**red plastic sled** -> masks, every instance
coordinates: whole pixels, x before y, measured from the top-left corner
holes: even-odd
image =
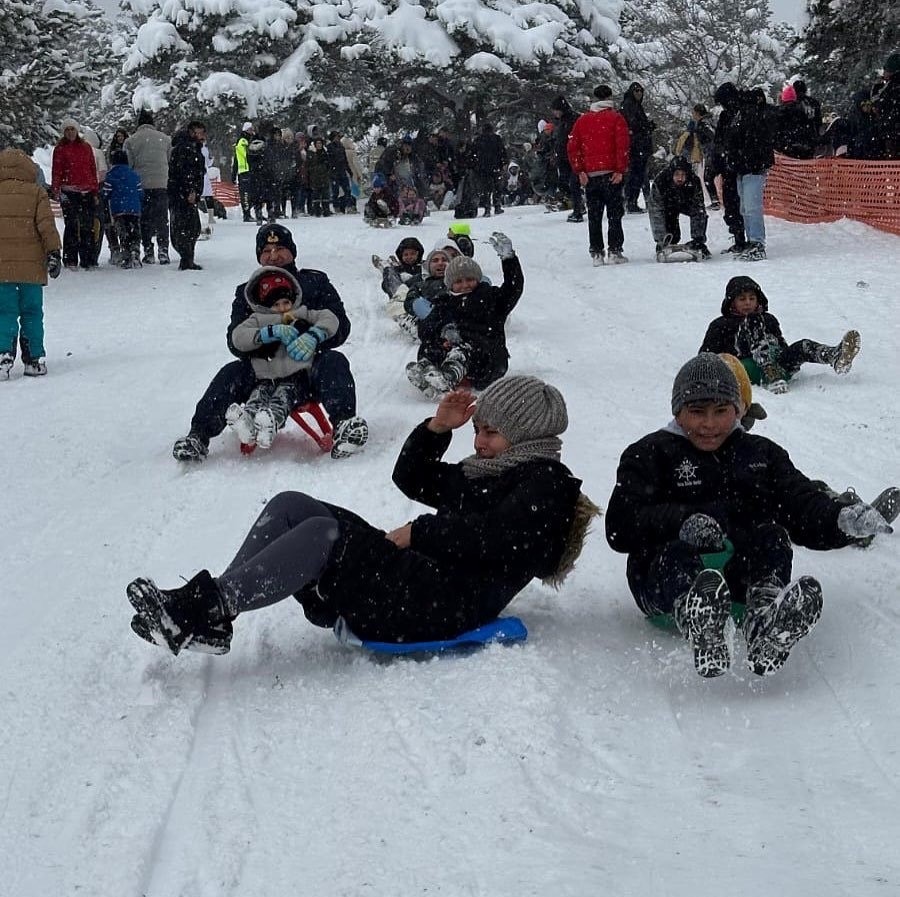
[[[324,411],[318,402],[307,402],[298,406],[291,412],[290,416],[301,429],[317,444],[323,453],[330,452],[333,442],[333,432],[332,427]],[[251,455],[256,449],[257,445],[240,443],[240,452],[245,455]],[[304,415],[308,415],[313,421],[308,420]]]

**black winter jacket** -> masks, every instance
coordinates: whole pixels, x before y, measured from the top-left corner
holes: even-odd
[[[772,108],[767,105],[764,94],[758,88],[741,95],[741,103],[730,123],[725,138],[728,170],[738,175],[761,174],[774,165],[774,149],[775,127]]]
[[[463,342],[471,346],[467,376],[476,388],[481,388],[504,374],[507,369],[509,356],[505,339],[505,321],[523,293],[524,279],[519,259],[514,256],[502,261],[503,283],[498,287],[481,282],[471,293],[459,296],[445,292],[433,298],[434,308],[427,317],[419,321],[418,331],[421,342],[419,357],[426,357],[438,364],[444,357],[442,332],[449,325],[455,325]]]
[[[789,102],[777,107],[774,114],[775,126],[774,148],[777,151],[793,158],[809,159],[813,157],[815,147],[818,140],[818,135],[813,122],[800,102]]]
[[[413,519],[410,549],[399,549],[380,531],[346,509],[329,506],[340,523],[340,536],[316,590],[332,611],[344,617],[358,636],[376,640],[413,641],[452,637],[496,618],[532,578],[553,575],[559,564],[572,523],[581,484],[561,462],[528,461],[498,476],[473,479],[465,477],[461,466],[440,461],[451,442],[451,434],[433,434],[424,422],[405,440],[392,477],[404,494],[437,510]]]
[[[784,527],[794,543],[820,550],[844,547],[851,540],[837,528],[837,516],[842,507],[795,468],[786,451],[765,437],[751,435],[738,427],[715,453],[697,450],[684,435],[664,428],[648,435],[624,450],[619,464],[616,484],[609,502],[605,518],[607,539],[613,550],[628,554],[628,582],[636,594],[654,558],[667,543],[677,540],[681,524],[693,513],[706,513],[718,520],[738,552],[751,541],[755,527],[771,522]]]
[[[721,316],[713,320],[709,325],[699,352],[729,353],[744,361],[751,357],[750,347],[744,345],[738,337],[741,326],[750,317],[760,318],[763,325],[754,327],[756,333],[764,332],[770,342],[775,342],[781,350],[787,349],[787,343],[782,333],[779,322],[775,316],[768,312],[768,299],[754,279],[744,276],[738,276],[729,279],[721,308]],[[747,290],[754,290],[758,296],[759,310],[755,316],[743,316],[735,314],[732,308],[733,298]]]
[[[642,85],[637,82],[633,82],[626,91],[620,109],[628,124],[630,140],[629,155],[632,160],[637,157],[649,156],[652,149],[652,132],[656,126],[654,122],[649,119],[642,105],[643,97],[638,100],[634,90]]]
[[[351,326],[342,302],[341,298],[325,273],[312,269],[298,269],[292,264],[284,268],[296,278],[301,288],[304,304],[311,309],[326,309],[332,311],[339,319],[339,326],[335,335],[320,344],[319,350],[335,349],[347,339]],[[280,344],[264,344],[249,352],[240,351],[233,346],[232,335],[235,328],[249,317],[253,312],[247,301],[245,294],[246,282],[237,286],[226,336],[229,351],[238,358],[247,359],[254,357],[270,357]],[[309,328],[306,322],[297,321],[294,326],[301,332]]]
[[[701,181],[693,171],[690,162],[683,157],[676,157],[669,164],[652,182],[648,208],[651,230],[657,244],[663,244],[667,235],[667,223],[670,216],[685,215],[690,217],[691,240],[705,243],[708,218],[705,208]],[[683,171],[686,176],[685,184],[676,187],[672,176],[679,170]]]
[[[185,129],[174,134],[172,141],[172,150],[169,162],[169,171],[167,191],[170,201],[185,200],[192,191],[198,200],[202,195],[206,164],[201,151],[201,145],[192,139]]]

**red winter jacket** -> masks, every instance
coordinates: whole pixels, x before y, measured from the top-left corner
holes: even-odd
[[[63,140],[54,148],[52,160],[52,189],[55,195],[61,189],[68,189],[73,191],[97,193],[99,188],[96,166],[93,151],[90,145],[79,137],[73,141]]]
[[[628,166],[629,136],[628,126],[625,118],[605,101],[592,104],[591,110],[578,118],[572,128],[567,145],[567,154],[572,168],[575,174],[608,171],[625,174]]]

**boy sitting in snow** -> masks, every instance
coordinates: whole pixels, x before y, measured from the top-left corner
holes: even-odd
[[[522,268],[507,235],[495,231],[489,241],[501,259],[504,278],[501,286],[496,287],[482,282],[482,271],[476,261],[465,256],[458,256],[448,263],[444,277],[445,291],[430,300],[420,297],[410,305],[418,320],[418,332],[421,343],[417,361],[407,364],[407,375],[411,383],[431,398],[452,390],[466,377],[475,388],[483,388],[506,373],[509,362],[504,329],[506,319],[521,297],[524,285]]]
[[[302,386],[297,375],[311,367],[318,345],[335,334],[339,325],[338,317],[328,309],[311,309],[302,304],[302,293],[298,283],[291,273],[281,268],[265,266],[256,270],[248,281],[245,290],[246,299],[253,313],[232,331],[232,343],[238,351],[253,352],[251,362],[258,384],[244,405],[233,403],[226,412],[226,421],[244,444],[269,448],[291,412],[300,403]]]
[[[628,447],[622,455],[606,516],[606,535],[611,548],[628,555],[627,581],[640,610],[649,617],[671,613],[678,629],[692,646],[696,671],[703,677],[721,676],[731,665],[731,646],[725,632],[733,601],[745,607],[742,626],[750,669],[760,677],[776,672],[786,661],[792,646],[811,631],[822,611],[822,593],[819,583],[808,575],[792,581],[792,542],[817,550],[839,548],[892,530],[880,512],[862,501],[848,505],[832,497],[794,467],[786,451],[768,439],[749,434],[737,424],[742,407],[737,381],[723,359],[705,352],[688,361],[677,374],[672,388],[672,422]]]
[[[391,226],[399,214],[399,205],[396,197],[390,188],[384,175],[379,172],[373,176],[371,195],[364,208],[363,216],[365,221],[373,226]]]
[[[758,284],[748,276],[738,276],[730,279],[727,283],[720,316],[710,323],[699,351],[718,353],[724,352],[736,355],[747,369],[752,383],[761,385],[775,393],[787,392],[787,383],[799,370],[803,363],[829,364],[839,374],[847,374],[860,348],[860,336],[857,330],[847,331],[838,345],[830,347],[805,338],[788,345],[782,334],[779,322],[768,310],[768,300]]]
[[[376,255],[372,256],[373,265],[382,272],[382,289],[390,298],[396,290],[398,282],[408,284],[421,279],[422,273],[422,262],[424,254],[424,247],[418,239],[413,237],[407,237],[400,241],[393,255],[386,261]]]
[[[399,190],[399,210],[398,223],[402,225],[420,225],[427,211],[425,200],[420,197],[414,186],[407,184],[402,184]]]

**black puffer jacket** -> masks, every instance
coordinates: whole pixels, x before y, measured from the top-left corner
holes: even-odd
[[[433,299],[434,307],[430,314],[419,322],[418,331],[421,342],[419,357],[427,357],[437,365],[445,356],[443,330],[449,325],[455,325],[462,340],[471,347],[467,376],[476,388],[482,388],[503,375],[507,369],[509,356],[505,339],[505,321],[521,297],[524,286],[524,277],[518,257],[502,260],[504,279],[500,288],[481,282],[470,294],[455,295],[445,291]]]
[[[761,174],[774,165],[774,149],[775,127],[773,109],[767,104],[764,92],[757,87],[752,90],[742,93],[739,108],[729,124],[725,139],[728,170],[738,175]]]
[[[842,507],[795,468],[786,451],[765,437],[750,435],[738,427],[716,452],[706,452],[695,448],[685,436],[668,429],[655,431],[627,448],[620,458],[616,482],[605,517],[607,540],[614,550],[628,554],[628,580],[633,592],[638,595],[651,563],[664,545],[678,539],[679,527],[691,514],[702,512],[716,518],[739,552],[752,539],[755,527],[771,522],[785,527],[793,542],[817,550],[843,547],[851,541],[837,527],[837,515]]]
[[[171,201],[185,201],[192,191],[198,200],[202,196],[206,164],[201,151],[201,145],[191,138],[187,129],[176,133],[172,139],[172,150],[169,162],[169,172],[167,192]]]
[[[663,244],[667,234],[667,219],[673,215],[686,215],[690,217],[691,239],[700,242],[705,242],[708,217],[705,208],[701,180],[694,174],[690,161],[678,155],[669,164],[652,182],[648,208],[651,230],[657,244]],[[673,178],[674,173],[679,170],[684,172],[686,177],[685,182],[680,186],[675,184]]]
[[[750,290],[755,292],[758,299],[759,309],[756,315],[762,319],[763,327],[755,329],[765,331],[771,341],[775,341],[782,350],[787,348],[787,343],[782,333],[779,322],[775,316],[768,312],[768,300],[758,283],[749,277],[743,276],[731,277],[727,284],[721,308],[721,316],[713,320],[709,325],[699,352],[726,353],[734,355],[743,360],[750,357],[748,349],[739,343],[738,332],[747,317],[736,314],[732,309],[732,302],[740,293]]]
[[[777,108],[774,113],[775,127],[774,147],[777,151],[793,158],[812,159],[818,135],[813,122],[799,102],[787,102]]]
[[[436,509],[436,513],[422,515],[412,522],[411,548],[399,550],[383,533],[346,509],[329,506],[340,522],[340,536],[316,591],[333,613],[343,616],[358,636],[375,640],[414,641],[452,637],[494,619],[533,578],[551,576],[558,567],[572,522],[581,484],[562,463],[551,461],[526,462],[496,477],[465,478],[461,466],[440,461],[451,442],[451,434],[433,434],[423,422],[407,438],[394,469],[393,480],[406,496]]]
[[[299,269],[292,263],[284,269],[295,277],[301,288],[304,305],[312,309],[328,309],[336,315],[339,321],[339,327],[334,336],[320,344],[319,350],[333,349],[341,345],[348,337],[351,326],[342,302],[341,298],[325,273],[312,269]],[[231,317],[226,336],[229,351],[238,358],[250,358],[256,355],[267,357],[272,354],[273,347],[277,350],[277,344],[263,344],[257,349],[250,352],[243,352],[235,348],[232,341],[232,334],[235,328],[249,317],[252,312],[245,295],[246,282],[237,285],[231,311]]]
[[[620,109],[628,124],[630,140],[629,152],[630,158],[649,156],[652,150],[652,132],[656,127],[654,122],[650,120],[643,107],[643,93],[639,99],[634,91],[642,86],[637,82],[633,82],[626,91]]]

